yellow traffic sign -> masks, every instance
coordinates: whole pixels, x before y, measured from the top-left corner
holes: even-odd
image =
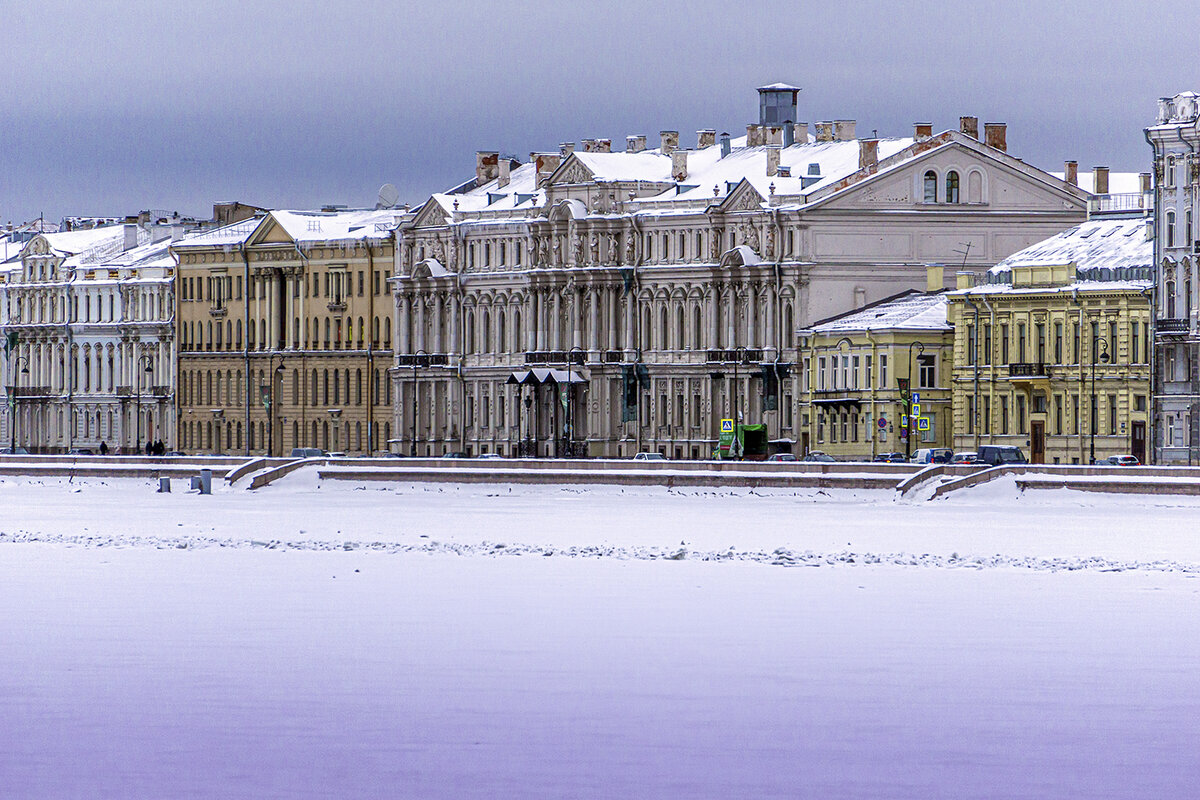
[[[917,420],[917,425],[918,431],[925,432],[930,431],[930,419],[927,417],[919,417]]]
[[[734,421],[731,419],[721,419],[721,433],[732,433],[734,430]]]

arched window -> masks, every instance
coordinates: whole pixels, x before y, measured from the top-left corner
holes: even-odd
[[[380,345],[380,328],[379,317],[377,316],[373,318],[372,335],[372,345],[373,349],[378,349]]]
[[[318,373],[316,369],[312,369],[310,376],[310,398],[309,405],[314,407],[318,405]]]
[[[238,319],[235,326],[236,338],[236,348],[240,350],[242,347],[243,332],[241,319]]]
[[[476,349],[475,328],[474,311],[468,311],[466,319],[465,346],[466,354],[473,354]]]
[[[924,193],[924,202],[928,204],[937,203],[938,176],[933,170],[929,170],[924,175],[923,181]]]
[[[699,303],[693,305],[692,322],[693,326],[692,335],[692,345],[694,350],[700,350],[702,347],[702,313]]]
[[[356,372],[356,382],[355,401],[356,405],[363,405],[363,381],[362,370],[358,369]]]
[[[495,347],[495,352],[503,353],[508,351],[508,345],[506,337],[506,316],[503,308],[497,310],[496,324],[497,322],[497,329]]]
[[[676,321],[675,344],[677,349],[683,349],[686,347],[685,326],[685,319],[683,307],[680,304],[676,309]]]
[[[384,317],[384,334],[383,347],[388,350],[392,350],[391,317]]]
[[[1171,248],[1175,247],[1176,233],[1175,229],[1176,223],[1176,214],[1174,210],[1168,210],[1165,215],[1166,248]]]
[[[983,203],[983,178],[982,173],[978,170],[972,170],[968,175],[968,203]]]
[[[360,316],[357,321],[358,327],[358,349],[365,349],[365,343],[364,343],[366,331],[363,317]]]
[[[339,370],[335,369],[333,372],[333,405],[337,406],[341,404],[341,399],[339,374]]]
[[[492,352],[491,345],[490,312],[485,308],[482,313],[480,333],[479,350],[482,352]]]
[[[260,338],[259,345],[261,349],[268,349],[267,324],[265,319],[264,319],[260,321]]]
[[[670,344],[669,339],[668,316],[667,308],[665,304],[660,309],[658,349],[665,350],[669,349]]]
[[[521,343],[522,331],[522,319],[520,310],[514,311],[513,332],[513,344],[511,350],[516,351],[521,350],[523,346]]]
[[[292,388],[291,401],[294,403],[300,403],[299,370],[293,369],[292,378]]]
[[[960,186],[959,175],[957,171],[949,171],[946,176],[946,184],[945,203],[956,203],[960,203]]]
[[[1191,208],[1188,208],[1185,214],[1185,219],[1183,239],[1183,243],[1185,247],[1191,246],[1195,240],[1193,224],[1193,213]]]

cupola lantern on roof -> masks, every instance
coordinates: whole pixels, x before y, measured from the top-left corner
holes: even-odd
[[[758,87],[758,92],[760,96],[760,119],[759,124],[763,126],[779,126],[796,123],[797,117],[797,98],[800,88],[782,83],[776,83],[766,86]]]

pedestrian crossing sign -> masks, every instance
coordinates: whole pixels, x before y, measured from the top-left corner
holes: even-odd
[[[732,419],[721,419],[721,433],[733,433],[734,429],[734,424]]]
[[[917,420],[917,425],[918,431],[922,432],[926,432],[930,430],[930,421],[929,417],[919,417]]]

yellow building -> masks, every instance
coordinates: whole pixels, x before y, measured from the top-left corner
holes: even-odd
[[[393,416],[389,370],[392,364],[391,328],[394,306],[387,282],[394,256],[395,210],[306,212],[280,211],[184,239],[172,248],[177,258],[178,444],[183,451],[286,455],[296,446],[368,454],[387,450]]]
[[[951,396],[948,382],[953,331],[947,320],[941,268],[930,268],[928,292],[909,291],[823,321],[799,332],[801,365],[798,407],[801,455],[819,450],[839,460],[869,460],[886,453],[913,454],[919,448],[949,447],[952,439]],[[914,419],[910,438],[908,401],[918,400],[921,423]]]
[[[1097,218],[1014,254],[986,273],[984,284],[972,287],[972,275],[960,272],[958,290],[949,293],[949,320],[955,329],[953,379],[954,450],[974,450],[984,444],[1016,445],[1035,463],[1087,464],[1110,455],[1132,454],[1145,462],[1151,368],[1149,296],[1153,285],[1152,244],[1143,218]]]

